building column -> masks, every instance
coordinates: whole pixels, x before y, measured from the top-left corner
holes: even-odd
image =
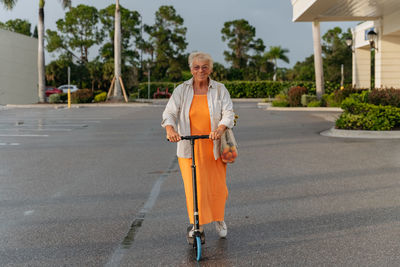
[[[371,80],[371,54],[369,45],[360,48],[356,48],[353,54],[354,59],[354,63],[353,70],[354,68],[353,79],[353,84],[356,88],[361,89],[365,89],[370,88]]]
[[[321,100],[323,93],[324,95],[324,76],[323,72],[322,53],[321,42],[320,29],[320,25],[319,21],[315,20],[312,24],[313,35],[314,53],[315,76],[316,80],[316,90],[317,98]]]

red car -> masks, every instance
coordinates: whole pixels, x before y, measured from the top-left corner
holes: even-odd
[[[63,93],[63,91],[55,87],[51,86],[47,86],[46,88],[46,92],[45,90],[46,97],[48,97],[52,94],[59,94]]]

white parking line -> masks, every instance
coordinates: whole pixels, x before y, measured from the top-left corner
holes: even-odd
[[[27,210],[29,211],[25,211],[24,214],[25,216],[32,215],[34,212],[34,210]]]
[[[47,137],[50,135],[38,135],[28,134],[24,135],[10,134],[0,134],[0,137]]]
[[[18,129],[0,129],[0,132],[7,131],[19,132],[36,131],[58,131],[62,132],[67,131],[72,131],[72,129],[67,129],[61,128],[57,129],[47,128],[40,129],[34,128],[20,128]]]
[[[0,143],[0,146],[6,146],[8,145],[13,146],[17,146],[21,144],[17,143]]]

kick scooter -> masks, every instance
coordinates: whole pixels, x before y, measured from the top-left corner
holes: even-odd
[[[192,153],[192,170],[193,198],[194,206],[193,204],[194,210],[194,233],[193,235],[194,239],[193,246],[195,253],[195,257],[197,261],[200,261],[201,257],[201,246],[202,244],[201,239],[201,235],[199,221],[198,205],[197,196],[197,185],[196,174],[195,155],[194,151],[195,141],[197,139],[209,139],[209,135],[194,135],[192,136],[181,136],[181,140],[190,140],[191,147]]]

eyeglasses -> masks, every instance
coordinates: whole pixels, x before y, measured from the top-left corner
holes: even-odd
[[[198,65],[191,68],[195,71],[199,71],[201,69],[202,71],[206,71],[209,70],[209,66],[205,65],[201,66],[198,66]]]

